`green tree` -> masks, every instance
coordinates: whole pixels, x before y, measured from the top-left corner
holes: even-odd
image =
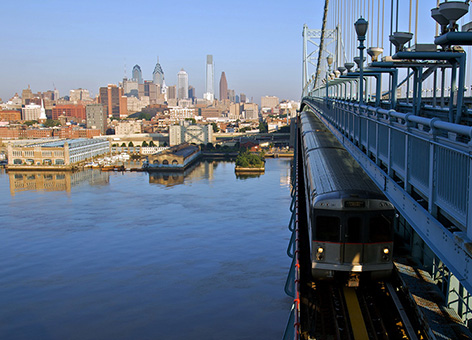
[[[145,141],[143,141],[142,146],[143,147],[147,147],[148,145],[149,144]]]
[[[134,145],[132,141],[131,140],[128,144],[128,147],[134,147]]]
[[[156,146],[154,142],[151,140],[149,144],[150,147],[155,147]]]
[[[121,147],[126,147],[126,144],[123,142],[121,145]]]
[[[258,129],[259,127],[259,132],[262,133],[267,133],[268,131],[268,127],[266,123],[262,122],[261,121],[259,125]]]
[[[216,123],[212,122],[211,124],[212,124],[213,131],[214,133],[219,132],[219,129]]]
[[[44,122],[44,125],[45,127],[49,127],[60,126],[61,124],[59,120],[56,120],[48,119]]]

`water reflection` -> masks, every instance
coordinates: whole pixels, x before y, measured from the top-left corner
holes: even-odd
[[[246,173],[248,174],[236,174],[236,178],[240,180],[244,180],[252,178],[258,178],[265,173],[250,173],[252,174]]]
[[[149,183],[155,184],[159,184],[168,187],[184,184],[185,179],[192,179],[205,178],[212,179],[214,176],[214,170],[216,169],[218,162],[206,161],[202,161],[192,165],[184,171],[154,171],[149,173]]]
[[[31,190],[38,191],[65,191],[70,193],[72,188],[82,183],[87,183],[90,185],[105,185],[109,184],[109,174],[98,170],[88,170],[84,171],[74,172],[54,171],[40,172],[10,171],[8,172],[10,187],[10,193],[12,197],[17,193]]]

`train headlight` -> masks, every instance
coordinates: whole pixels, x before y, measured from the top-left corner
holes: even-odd
[[[389,261],[390,259],[390,249],[388,247],[384,247],[382,250],[383,255],[382,257],[384,261]]]
[[[316,257],[317,260],[319,261],[323,260],[324,256],[324,248],[322,247],[318,247]]]

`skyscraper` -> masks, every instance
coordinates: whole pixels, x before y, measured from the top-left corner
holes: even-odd
[[[142,72],[140,66],[136,64],[133,68],[132,73],[132,78],[133,80],[138,82],[138,84],[143,84]]]
[[[153,83],[160,86],[162,89],[164,82],[164,73],[161,66],[159,62],[159,58],[158,57],[156,65],[153,72]]]
[[[219,86],[220,101],[223,101],[228,99],[228,86],[224,70],[221,75]]]
[[[211,55],[207,55],[206,72],[206,92],[205,92],[203,97],[207,100],[212,102],[214,99],[214,71],[213,56]]]
[[[123,89],[112,84],[110,84],[106,87],[100,87],[99,94],[98,103],[102,104],[106,107],[108,115],[116,118],[120,118],[123,116],[127,116],[127,102],[126,98],[123,93]]]
[[[185,72],[183,68],[182,68],[180,72],[178,72],[177,87],[177,98],[180,99],[188,99],[188,76],[187,72]]]

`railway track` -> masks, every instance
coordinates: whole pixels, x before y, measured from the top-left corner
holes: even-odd
[[[309,281],[302,289],[302,296],[306,296],[301,302],[301,323],[302,327],[301,339],[318,339],[322,340],[341,339],[373,339],[377,340],[398,339],[427,339],[419,324],[417,324],[414,312],[409,310],[407,300],[399,294],[401,290],[397,288],[395,282],[369,282],[356,288],[350,288],[336,282],[315,282]]]

